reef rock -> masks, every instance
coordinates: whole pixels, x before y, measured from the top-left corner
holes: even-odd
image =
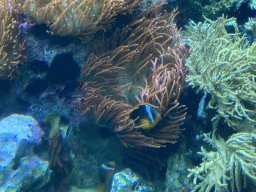
[[[115,174],[113,178],[113,180],[111,188],[111,192],[116,192],[133,191],[139,191],[152,192],[154,191],[153,186],[151,183],[145,181],[138,175],[132,172],[131,169],[128,168],[124,170]]]
[[[40,142],[40,138],[42,137],[43,133],[35,119],[29,116],[26,116],[14,114],[0,121],[0,179],[0,191],[2,192],[11,190],[20,191],[28,190],[33,184],[33,188],[37,188],[43,185],[50,179],[50,172],[48,169],[48,162],[40,159],[35,155],[33,151],[33,147]],[[34,183],[38,183],[35,186]]]

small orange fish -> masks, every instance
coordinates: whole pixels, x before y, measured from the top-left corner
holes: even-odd
[[[135,126],[139,128],[148,129],[150,129],[156,126],[156,125],[161,119],[161,114],[157,111],[157,107],[149,104],[139,104],[135,106],[134,106],[130,116],[131,119],[135,120]]]

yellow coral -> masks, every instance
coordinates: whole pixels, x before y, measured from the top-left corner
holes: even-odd
[[[256,65],[255,67],[256,60],[255,53],[256,43],[250,46],[246,44],[246,38],[239,35],[237,26],[233,19],[225,19],[223,16],[214,21],[207,20],[204,24],[200,23],[196,26],[188,26],[189,40],[192,54],[186,63],[189,73],[186,80],[191,85],[198,88],[211,95],[211,99],[208,105],[209,108],[216,109],[218,113],[213,119],[216,124],[221,117],[224,118],[228,125],[236,129],[237,126],[245,122],[243,121],[256,122],[256,80]],[[235,33],[228,33],[225,28],[225,24],[234,23]]]
[[[215,192],[224,191],[229,191],[230,188],[232,192],[239,191],[243,191],[244,186],[249,187],[255,187],[256,181],[256,167],[255,163],[256,159],[256,153],[255,149],[256,139],[256,134],[252,133],[238,133],[231,136],[226,142],[222,139],[217,139],[214,135],[210,139],[209,135],[205,135],[206,138],[204,140],[208,141],[217,151],[212,151],[208,152],[202,147],[200,154],[204,155],[203,161],[200,166],[193,169],[189,169],[190,175],[189,173],[188,178],[193,177],[195,187],[193,191],[206,192],[211,191],[213,188]]]

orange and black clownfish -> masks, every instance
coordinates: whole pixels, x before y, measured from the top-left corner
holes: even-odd
[[[132,108],[133,110],[130,115],[130,118],[136,121],[135,122],[136,127],[139,127],[145,129],[150,129],[156,126],[156,125],[161,119],[161,114],[157,111],[157,107],[149,104],[138,104]]]

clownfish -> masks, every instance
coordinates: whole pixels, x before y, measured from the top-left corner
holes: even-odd
[[[156,126],[156,125],[161,119],[161,114],[157,111],[157,107],[154,106],[149,104],[138,104],[132,108],[133,110],[130,115],[130,118],[136,121],[135,122],[136,127],[139,127],[145,129],[150,129]]]

